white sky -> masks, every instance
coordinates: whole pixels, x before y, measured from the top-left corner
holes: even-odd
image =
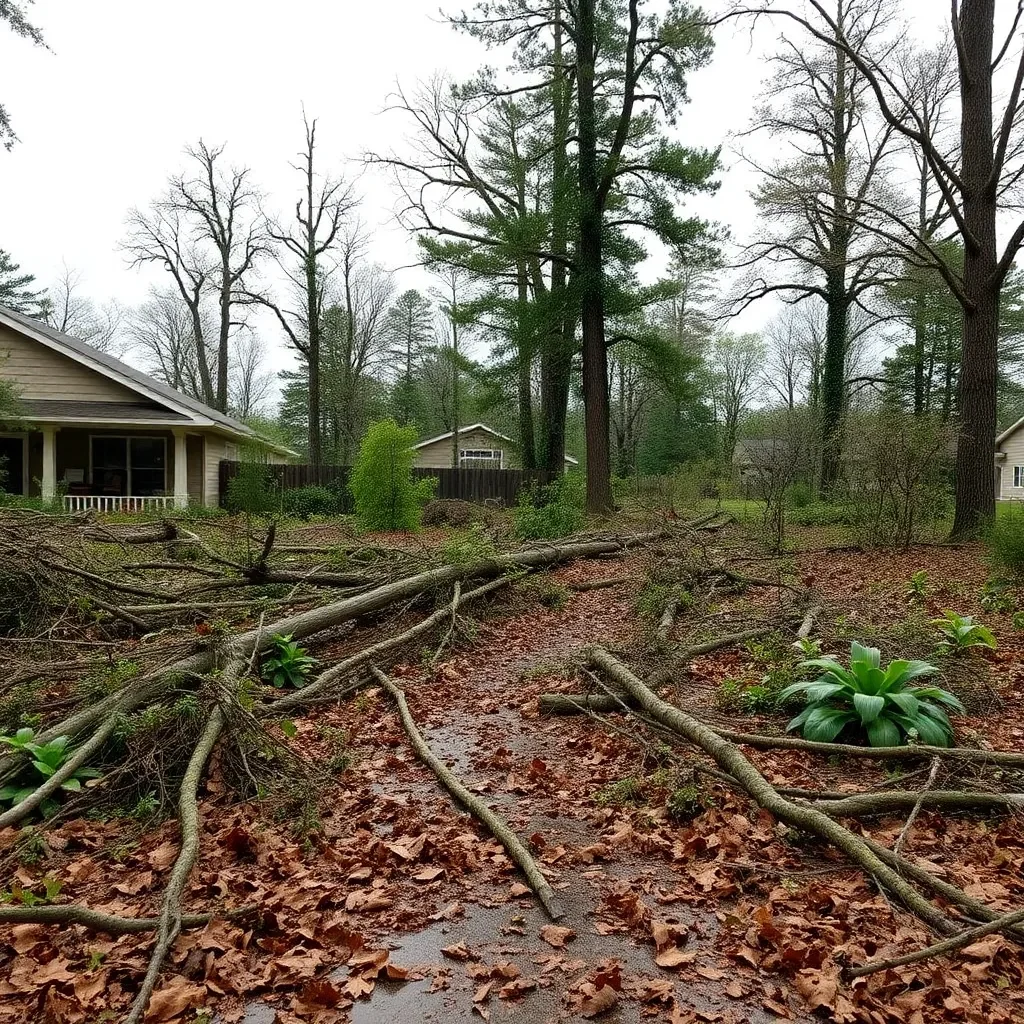
[[[64,261],[83,275],[83,292],[99,302],[112,297],[131,305],[143,300],[150,283],[162,283],[162,272],[132,270],[118,247],[127,210],[158,195],[168,175],[183,167],[182,147],[191,142],[227,143],[227,157],[250,168],[271,209],[289,210],[297,183],[289,164],[301,142],[301,104],[319,121],[320,166],[359,174],[363,152],[401,146],[402,116],[382,112],[396,80],[409,87],[441,70],[463,78],[487,58],[479,46],[441,23],[437,0],[219,0],[36,0],[28,14],[43,30],[51,51],[33,47],[0,26],[0,93],[21,140],[10,154],[0,151],[0,246],[44,285],[54,281]],[[683,112],[676,130],[686,144],[714,146],[745,127],[766,71],[761,55],[781,29],[762,22],[752,36],[747,28],[721,28],[712,65],[690,77],[691,104]],[[372,258],[394,269],[415,260],[413,243],[394,222],[395,194],[386,172],[367,170],[360,179],[364,221],[374,228]],[[749,197],[753,176],[727,151],[721,191],[700,211],[730,226],[737,241],[748,240],[757,227]],[[914,35],[932,36],[948,16],[947,0],[902,0]],[[291,360],[269,324],[262,332],[278,368]],[[398,287],[424,287],[421,271],[401,271]],[[773,312],[767,305],[748,314],[742,327],[755,328]],[[997,0],[997,7],[1009,8],[1012,0]]]

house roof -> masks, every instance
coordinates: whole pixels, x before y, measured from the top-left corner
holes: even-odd
[[[153,405],[122,402],[82,401],[74,400],[20,399],[19,405],[29,419],[43,419],[56,418],[64,420],[72,419],[93,422],[155,422],[186,423],[192,422],[188,416],[170,409]]]
[[[457,430],[460,435],[474,431],[482,430],[496,438],[513,444],[517,443],[514,439],[497,431],[486,424],[481,422],[461,427]],[[414,444],[413,449],[420,449],[444,440],[449,439],[453,436],[454,430]],[[564,457],[565,461],[573,465],[578,465],[578,460],[567,453]]]
[[[180,422],[213,427],[233,435],[259,441],[279,451],[290,454],[294,452],[262,437],[245,424],[165,385],[139,370],[71,336],[60,332],[42,322],[0,305],[0,324],[5,324],[12,329],[112,380],[176,414]],[[54,403],[50,405],[101,406],[107,403]],[[162,419],[160,411],[150,409],[151,418]],[[125,408],[131,403],[111,403]]]
[[[998,445],[1008,438],[1024,425],[1024,416],[1016,421],[1010,426],[996,437],[995,442]]]

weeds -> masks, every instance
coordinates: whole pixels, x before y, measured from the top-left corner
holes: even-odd
[[[922,602],[926,599],[928,590],[928,573],[924,570],[918,570],[910,576],[905,596],[911,601]]]

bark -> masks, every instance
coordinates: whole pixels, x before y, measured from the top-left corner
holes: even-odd
[[[519,332],[517,351],[519,443],[522,468],[526,470],[533,470],[537,466],[533,419],[532,373],[533,361],[533,350],[532,337],[528,337],[521,324]],[[520,318],[525,314],[529,296],[527,274],[525,265],[521,263],[518,272],[518,291]]]
[[[842,469],[843,427],[846,399],[846,359],[848,324],[848,300],[845,279],[846,269],[845,254],[842,255],[842,269],[828,272],[826,286],[827,304],[825,346],[820,398],[821,404],[822,455],[821,486],[826,493],[832,490],[839,481]]]
[[[653,719],[692,742],[713,758],[721,769],[733,777],[758,805],[785,823],[812,833],[836,846],[903,903],[911,911],[941,934],[949,934],[957,925],[879,858],[858,836],[816,808],[797,805],[781,796],[736,747],[707,726],[687,714],[663,701],[629,670],[599,646],[590,652],[590,662],[630,694],[641,708]]]
[[[595,0],[578,0],[576,22],[579,203],[580,208],[579,241],[575,265],[581,311],[587,471],[586,502],[588,512],[602,514],[611,511],[613,506],[610,479],[608,365],[604,317],[603,220],[597,147],[597,119],[595,97],[596,19]]]
[[[421,735],[410,712],[402,689],[380,670],[373,666],[372,670],[376,679],[389,693],[397,705],[403,726],[418,757],[426,764],[448,792],[491,832],[502,845],[512,861],[520,868],[551,920],[560,920],[565,912],[539,867],[522,842],[504,820],[486,805],[482,799],[472,794],[436,756]]]
[[[962,214],[966,231],[963,284],[965,298],[962,337],[962,361],[958,385],[959,432],[956,455],[954,537],[970,536],[995,514],[994,468],[996,427],[997,365],[1001,282],[997,269],[997,192],[994,175],[992,58],[996,0],[971,0],[962,4],[960,19],[961,50],[960,71],[961,103],[961,148]]]

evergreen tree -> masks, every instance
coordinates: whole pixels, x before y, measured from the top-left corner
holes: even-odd
[[[432,343],[434,336],[434,317],[430,302],[418,290],[410,289],[401,294],[388,311],[385,329],[388,339],[390,356],[397,371],[397,380],[392,398],[397,420],[402,426],[421,421],[423,412],[417,405],[416,377],[425,351]]]
[[[0,304],[20,313],[32,316],[40,315],[45,299],[45,291],[32,289],[36,279],[33,274],[19,273],[21,267],[14,262],[6,251],[0,249]]]

